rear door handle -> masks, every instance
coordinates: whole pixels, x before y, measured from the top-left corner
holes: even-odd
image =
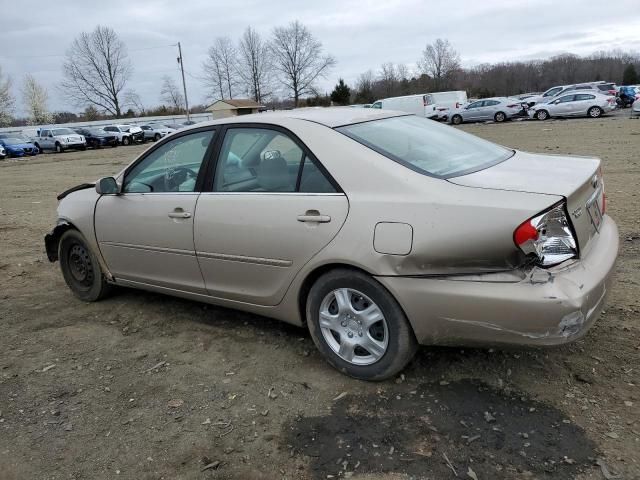
[[[303,215],[298,215],[296,219],[300,222],[319,223],[327,223],[331,221],[331,217],[327,215],[322,215],[319,211],[315,210],[309,210]]]
[[[191,217],[191,213],[182,211],[183,210],[177,210],[172,212],[168,213],[168,217],[171,218],[187,219]]]

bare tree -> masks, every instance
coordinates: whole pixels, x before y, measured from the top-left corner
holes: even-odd
[[[430,76],[433,80],[434,87],[436,91],[447,87],[452,81],[455,74],[460,68],[460,56],[453,48],[448,40],[437,39],[432,45],[427,45],[418,64],[424,73]]]
[[[272,69],[273,71],[271,51],[267,42],[263,41],[260,35],[253,29],[249,25],[246,29],[239,43],[239,52],[237,70],[238,74],[256,102],[261,102],[266,98],[271,96],[273,87],[272,80]]]
[[[10,124],[15,104],[15,100],[11,92],[12,81],[8,76],[5,80],[0,66],[0,127],[5,126]]]
[[[119,38],[114,30],[108,27],[98,26],[90,33],[83,32],[73,42],[68,52],[63,68],[64,80],[62,84],[62,89],[72,101],[78,105],[85,105],[90,104],[117,116],[121,116],[121,95],[132,73],[132,66],[128,59],[125,45]]]
[[[164,75],[160,95],[161,101],[177,111],[184,110],[185,106],[184,97],[174,80],[169,75]]]
[[[218,37],[208,51],[208,56],[203,65],[206,83],[210,90],[210,97],[216,99],[233,98],[238,83],[237,70],[237,51],[229,37]]]
[[[130,88],[123,93],[123,107],[127,107],[135,110],[138,114],[142,116],[146,114],[146,109],[143,103],[139,94]]]
[[[383,90],[384,95],[388,97],[393,95],[396,93],[398,84],[398,78],[396,74],[396,70],[394,65],[392,62],[382,63],[380,71],[379,76]]]
[[[355,98],[355,103],[371,103],[376,100],[374,92],[374,85],[375,81],[373,71],[369,70],[359,75],[356,81]]]
[[[294,106],[298,107],[300,95],[315,93],[314,82],[320,77],[325,77],[329,69],[335,65],[335,59],[329,55],[323,55],[322,43],[314,37],[308,29],[297,20],[284,27],[278,27],[274,29],[271,49],[274,59],[274,67],[281,75],[280,80],[286,89],[291,91],[294,102]]]
[[[29,119],[29,123],[34,125],[50,123],[53,118],[47,107],[48,101],[48,92],[43,86],[39,84],[31,74],[26,74],[24,80],[22,89],[23,103]]]

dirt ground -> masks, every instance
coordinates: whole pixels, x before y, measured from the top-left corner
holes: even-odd
[[[30,160],[0,162],[0,479],[328,479],[449,479],[565,479],[640,478],[640,198],[640,121],[620,115],[606,119],[467,125],[463,129],[502,144],[534,152],[596,155],[603,158],[609,212],[620,227],[621,245],[616,282],[600,319],[586,337],[574,344],[552,349],[498,349],[422,348],[414,361],[398,379],[377,384],[354,381],[331,369],[317,353],[307,332],[269,319],[154,294],[124,289],[102,302],[86,305],[71,295],[59,271],[44,255],[43,236],[55,223],[56,195],[68,187],[118,171],[146,147],[140,146],[45,155]]]

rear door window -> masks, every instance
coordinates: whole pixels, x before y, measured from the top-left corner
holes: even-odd
[[[294,192],[313,193],[332,193],[336,191],[331,181],[327,178],[319,165],[305,153],[300,145],[287,134],[281,131],[267,128],[242,128],[234,127],[227,130],[217,162],[214,184],[214,191],[221,192],[290,193]]]

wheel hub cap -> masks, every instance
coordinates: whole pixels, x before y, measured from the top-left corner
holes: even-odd
[[[322,301],[319,314],[321,331],[327,344],[339,357],[348,362],[357,365],[369,365],[379,361],[386,352],[388,345],[388,329],[386,321],[380,308],[368,297],[357,290],[344,288],[331,291]]]

